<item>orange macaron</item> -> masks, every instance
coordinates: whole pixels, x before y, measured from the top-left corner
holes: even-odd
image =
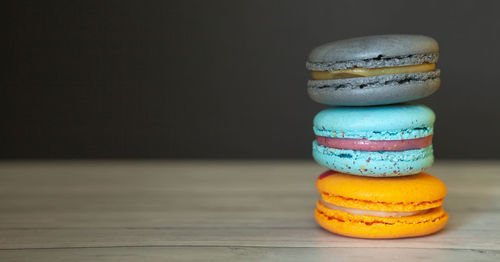
[[[441,230],[447,222],[448,215],[441,206],[446,195],[446,186],[441,180],[426,173],[421,173],[411,176],[384,178],[365,177],[348,175],[332,171],[327,171],[318,177],[316,185],[321,195],[321,199],[317,203],[315,218],[318,224],[326,230],[342,235],[363,238],[397,238],[421,236],[430,234]]]

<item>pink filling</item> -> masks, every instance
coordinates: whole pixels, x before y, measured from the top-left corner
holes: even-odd
[[[316,136],[317,144],[327,147],[341,149],[346,149],[364,151],[401,151],[415,149],[424,148],[432,144],[432,135],[429,136],[415,139],[393,140],[375,140],[359,139],[337,138],[324,137],[320,136]]]

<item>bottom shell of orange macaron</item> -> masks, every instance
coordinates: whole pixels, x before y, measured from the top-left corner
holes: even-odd
[[[383,239],[412,237],[428,235],[436,232],[442,229],[446,224],[448,220],[448,214],[440,207],[435,208],[424,214],[402,217],[380,217],[361,215],[353,215],[349,213],[337,210],[332,210],[318,203],[318,207],[315,211],[315,219],[318,224],[325,229],[334,233],[346,236],[360,238]]]

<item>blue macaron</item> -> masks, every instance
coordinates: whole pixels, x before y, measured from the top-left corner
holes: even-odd
[[[327,109],[320,112],[314,118],[314,131],[316,138],[313,143],[313,157],[320,164],[330,169],[345,173],[366,176],[401,176],[415,174],[432,165],[434,159],[432,146],[433,126],[435,119],[435,115],[431,109],[423,105],[407,104],[365,107],[339,107]]]

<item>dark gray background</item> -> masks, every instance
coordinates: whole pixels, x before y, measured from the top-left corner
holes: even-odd
[[[437,117],[434,145],[437,158],[500,158],[499,142],[500,138],[499,67],[500,26],[499,5],[494,1],[359,1],[33,1],[13,1],[4,8],[7,29],[2,41],[6,44],[5,70],[0,93],[1,138],[0,157],[7,158],[122,158],[311,158],[312,117],[325,106],[313,103],[307,96],[305,86],[310,73],[305,70],[305,60],[310,49],[319,44],[335,40],[373,34],[405,33],[430,35],[439,41],[441,52],[438,66],[442,71],[442,88],[433,96],[421,101],[435,110]]]

